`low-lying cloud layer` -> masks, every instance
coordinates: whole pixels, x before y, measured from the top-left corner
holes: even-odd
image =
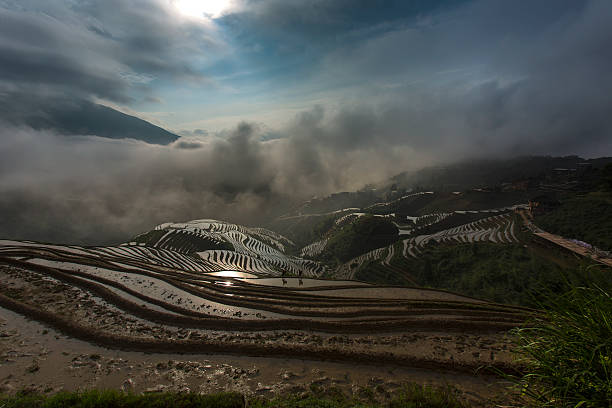
[[[612,154],[612,25],[612,3],[606,0],[521,2],[488,0],[414,3],[389,1],[385,12],[370,14],[371,1],[346,13],[347,0],[236,1],[240,7],[214,22],[179,17],[170,0],[0,1],[0,237],[96,244],[122,241],[161,222],[213,217],[255,224],[281,211],[288,203],[341,190],[353,190],[409,169],[473,158],[536,154],[600,156]],[[34,130],[26,125],[29,117],[49,114],[52,101],[103,101],[128,107],[167,97],[194,101],[189,110],[198,112],[197,100],[212,106],[205,86],[191,92],[190,84],[210,82],[218,94],[241,102],[234,105],[217,101],[224,116],[241,117],[230,107],[261,104],[279,112],[302,111],[281,125],[260,124],[258,119],[234,125],[222,132],[180,124],[182,138],[170,146],[155,146],[128,140],[109,140],[93,136],[60,136],[52,130]],[[179,112],[161,112],[160,117],[176,117]]]
[[[8,126],[2,126],[0,176],[0,230],[3,237],[93,244],[120,242],[159,223],[202,218],[218,218],[244,223],[258,223],[286,208],[287,204],[316,194],[333,192],[343,188],[359,187],[368,182],[377,181],[395,170],[402,149],[387,151],[373,147],[339,151],[339,147],[313,144],[306,133],[315,129],[306,117],[319,114],[315,111],[303,116],[293,127],[294,137],[264,142],[260,141],[260,133],[254,125],[244,124],[218,138],[208,138],[197,143],[181,140],[170,146],[156,146],[129,140],[110,140],[93,137],[67,137],[48,132]]]

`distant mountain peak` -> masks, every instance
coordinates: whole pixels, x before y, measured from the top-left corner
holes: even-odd
[[[40,100],[35,106],[27,105],[27,109],[15,99],[10,103],[0,100],[1,117],[18,125],[26,125],[36,129],[49,129],[67,136],[78,135],[93,135],[113,139],[133,139],[152,144],[167,145],[177,140],[179,136],[151,123],[137,117],[129,115],[107,106],[80,99],[53,98]]]

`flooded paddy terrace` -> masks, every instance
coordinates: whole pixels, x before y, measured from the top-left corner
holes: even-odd
[[[149,262],[128,252],[107,257],[87,248],[38,245],[12,241],[0,247],[0,313],[30,318],[70,338],[116,353],[153,353],[157,355],[179,353],[202,356],[230,355],[234,358],[277,358],[333,364],[387,365],[402,369],[450,370],[459,373],[471,373],[483,364],[506,370],[513,362],[507,330],[522,322],[531,311],[510,306],[494,304],[448,292],[417,288],[381,287],[353,281],[335,281],[307,278],[272,278],[241,271],[216,270],[189,258],[190,270]]]

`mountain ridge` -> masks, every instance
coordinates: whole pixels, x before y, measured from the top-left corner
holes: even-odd
[[[82,99],[54,98],[44,98],[34,106],[24,110],[21,100],[17,97],[9,100],[0,98],[0,117],[15,125],[25,125],[37,130],[51,130],[66,136],[83,135],[94,135],[100,137],[112,139],[133,139],[152,144],[167,145],[179,139],[179,136],[147,121],[132,115],[127,114],[113,108]]]

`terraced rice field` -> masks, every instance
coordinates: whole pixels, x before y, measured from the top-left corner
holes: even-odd
[[[413,199],[418,197],[427,196],[433,196],[435,192],[429,191],[427,192],[419,192],[406,195],[392,201],[388,202],[384,202],[376,203],[366,208],[366,210],[371,211],[384,211],[392,208],[399,203],[405,200]]]
[[[308,245],[301,249],[300,255],[304,257],[315,257],[321,254],[324,250],[326,246],[329,239],[325,238],[314,242]]]
[[[290,240],[274,232],[261,228],[250,228],[235,224],[214,220],[193,220],[186,223],[167,223],[157,226],[154,230],[138,236],[131,242],[125,245],[132,247],[143,245],[158,249],[165,249],[199,258],[206,265],[212,264],[223,269],[237,270],[267,275],[281,276],[286,274],[313,277],[321,275],[325,270],[324,266],[314,261],[285,255],[286,245],[294,245]]]
[[[38,244],[33,242],[1,241],[0,246],[0,306],[51,326],[70,336],[107,347],[154,352],[226,353],[339,361],[375,362],[418,367],[441,367],[468,371],[485,362],[503,369],[512,363],[503,333],[522,322],[531,311],[520,308],[490,303],[448,292],[418,288],[380,287],[352,281],[331,281],[309,278],[277,278],[273,271],[265,275],[263,269],[246,271],[255,264],[242,253],[231,254],[218,250],[208,260],[170,250],[137,246],[101,247],[92,248]],[[458,339],[474,335],[487,339],[495,350],[485,356],[469,348],[452,346]],[[434,339],[442,332],[448,334],[449,346],[433,354]],[[408,346],[406,335],[422,334],[418,347]],[[245,243],[237,230],[228,230],[237,242]],[[227,265],[244,265],[243,270],[228,270]],[[422,352],[431,346],[430,352]]]
[[[453,228],[444,230],[433,234],[421,235],[408,239],[402,241],[403,247],[402,255],[417,257],[422,248],[432,242],[441,243],[447,242],[466,243],[488,241],[496,243],[507,243],[518,242],[515,233],[516,226],[513,213],[492,216]]]
[[[422,227],[407,231],[410,237],[383,248],[378,248],[357,257],[339,266],[333,276],[338,279],[353,279],[356,272],[365,262],[378,261],[384,266],[393,268],[391,261],[399,253],[405,258],[411,257],[417,258],[426,246],[440,244],[452,244],[482,242],[490,242],[502,244],[518,242],[516,235],[519,227],[514,213],[505,208],[501,209],[469,212],[474,213],[496,214],[471,222],[429,234],[418,235],[419,229],[438,223],[448,218],[451,214],[443,214],[424,216],[431,221],[422,221]],[[468,212],[457,212],[463,214]]]

